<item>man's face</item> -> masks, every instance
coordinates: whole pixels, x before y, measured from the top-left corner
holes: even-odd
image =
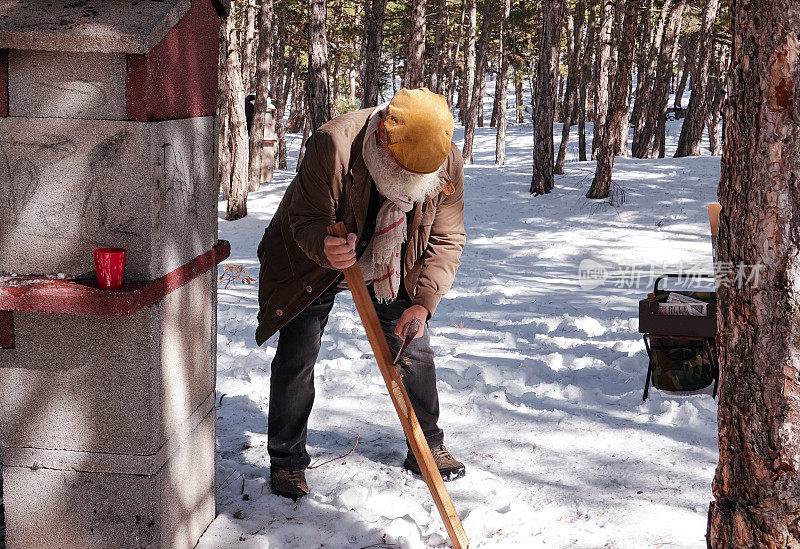
[[[388,192],[397,197],[412,203],[422,199],[436,190],[440,184],[438,170],[431,174],[417,174],[406,170],[397,162],[388,146],[388,137],[382,117],[378,121],[378,126],[371,137],[375,141],[368,143],[364,150],[366,163],[373,178],[378,184],[379,190],[384,194]]]

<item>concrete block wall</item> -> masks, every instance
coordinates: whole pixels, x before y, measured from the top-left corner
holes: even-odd
[[[126,280],[154,280],[212,248],[217,238],[216,187],[213,183],[214,133],[212,116],[150,123],[106,120],[84,120],[67,118],[7,117],[0,120],[0,203],[9,205],[0,211],[0,273],[47,274],[63,273],[69,278],[94,275],[92,249],[99,247],[125,247],[128,251]]]
[[[0,351],[0,387],[18,387],[0,398],[0,420],[3,448],[18,448],[154,455],[195,411],[214,393],[216,327],[215,323],[216,277],[214,269],[186,284],[156,304],[130,317],[104,318],[55,314],[15,313],[16,349]]]
[[[89,472],[65,468],[59,469],[5,466],[4,480],[8,549],[107,549],[160,547],[174,549],[191,549],[215,515],[215,432],[214,407],[162,464],[130,473]]]

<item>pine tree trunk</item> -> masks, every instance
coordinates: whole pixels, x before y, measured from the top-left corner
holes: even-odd
[[[466,13],[466,0],[462,0],[462,6],[456,41],[455,39],[453,54],[450,63],[448,82],[448,104],[451,108],[453,104],[453,97],[456,87],[456,75],[458,66],[458,62],[464,29]]]
[[[465,54],[464,75],[461,82],[461,88],[459,92],[459,119],[464,125],[466,116],[469,111],[470,107],[469,103],[475,79],[476,51],[476,40],[477,18],[476,0],[467,0],[467,26]]]
[[[385,15],[386,0],[366,0],[365,37],[364,36],[365,50],[364,68],[362,76],[362,108],[373,107],[377,106],[380,86],[380,66],[381,48]]]
[[[631,79],[631,72],[634,56],[637,22],[637,15],[643,0],[617,0],[617,7],[624,10],[624,21],[620,36],[616,77],[612,91],[612,96],[609,108],[609,117],[602,136],[602,140],[597,149],[597,164],[595,176],[591,186],[586,196],[592,199],[601,199],[609,196],[616,147],[619,141],[620,122],[628,109],[628,95]]]
[[[728,58],[727,48],[725,48],[720,53],[717,60],[714,65],[713,91],[712,98],[709,103],[709,114],[707,122],[707,126],[709,134],[709,142],[712,155],[718,155],[722,153],[722,146],[720,142],[720,132],[722,124],[722,108],[726,93],[726,89]]]
[[[509,18],[510,14],[511,0],[503,0],[503,11],[500,26],[500,71],[496,85],[496,98],[497,108],[496,125],[497,129],[496,140],[496,155],[495,164],[500,165],[505,165],[505,138],[507,123],[507,97],[508,79],[510,59],[510,47],[511,33],[509,29]]]
[[[533,157],[533,172],[529,193],[536,195],[549,193],[554,187],[553,167],[554,163],[553,128],[555,113],[555,100],[557,93],[557,67],[560,42],[562,16],[564,4],[562,0],[542,0],[542,25],[535,84],[533,118],[534,134]]]
[[[306,149],[306,144],[309,137],[311,133],[311,123],[309,117],[305,116],[303,122],[303,128],[301,142],[301,147],[298,156],[296,167],[296,171],[299,172],[301,166],[305,155]]]
[[[515,67],[514,74],[515,89],[516,119],[517,123],[521,124],[524,123],[523,80],[517,69]]]
[[[235,220],[247,216],[248,172],[248,133],[244,108],[245,100],[245,93],[242,80],[241,59],[237,42],[234,38],[235,30],[228,35],[228,43],[226,67],[227,86],[231,136],[231,183],[226,213],[226,220]]]
[[[308,0],[308,53],[309,61],[307,85],[307,95],[309,114],[313,131],[330,119],[331,113],[329,98],[327,38],[325,23],[327,10],[325,0]]]
[[[708,546],[715,549],[739,548],[794,549],[800,547],[800,478],[796,472],[800,466],[800,324],[800,215],[800,186],[796,183],[800,168],[800,125],[797,108],[800,101],[800,48],[797,32],[800,27],[800,11],[795,0],[730,0],[730,10],[733,47],[725,121],[725,138],[719,194],[722,211],[718,244],[719,264],[757,266],[760,279],[720,286],[718,293],[718,349],[721,372],[718,419],[719,462],[712,487],[714,498],[709,514]]]
[[[261,183],[265,181],[268,173],[272,166],[267,165],[268,154],[264,149],[264,140],[269,99],[269,81],[272,74],[271,68],[273,31],[272,27],[273,13],[273,0],[261,0],[261,6],[258,16],[257,26],[259,35],[258,48],[254,59],[256,66],[254,81],[255,99],[249,146],[249,191],[257,191]]]
[[[592,58],[594,50],[596,26],[596,13],[597,0],[589,0],[588,9],[586,38],[584,44],[579,87],[578,133],[579,161],[587,161],[586,144],[586,133],[585,126],[588,107],[588,83],[591,79],[592,74]]]
[[[485,83],[485,75],[492,18],[493,0],[484,0],[483,18],[480,37],[477,48],[475,74],[471,96],[467,113],[464,119],[464,144],[462,153],[465,163],[471,164],[473,160],[473,145],[475,129],[479,107],[482,101],[483,91]]]
[[[676,87],[673,107],[677,118],[682,116],[683,110],[682,97],[684,93],[690,72],[689,69],[689,63],[687,57],[688,56],[687,51],[694,51],[694,49],[690,50],[687,47],[689,43],[687,36],[686,39],[681,41],[681,46],[678,56],[678,83]]]
[[[708,92],[707,92],[709,73],[714,56],[714,26],[721,0],[705,0],[702,23],[698,40],[697,77],[692,79],[692,92],[687,110],[686,116],[683,122],[675,157],[696,156],[701,155],[701,144],[703,128],[708,111]]]
[[[601,0],[601,7],[597,54],[596,59],[596,101],[595,105],[593,147],[592,158],[596,160],[597,148],[601,142],[606,123],[609,99],[610,73],[612,52],[611,50],[613,18],[613,6],[614,0]]]
[[[425,20],[426,0],[411,0],[411,11],[409,23],[409,38],[406,58],[405,71],[405,75],[403,81],[403,86],[408,89],[415,89],[424,86],[424,61],[426,24]]]
[[[258,7],[255,2],[246,2],[244,8],[244,31],[242,43],[242,76],[243,84],[246,94],[251,93],[255,86],[253,81],[255,77],[256,63],[256,59],[258,48],[258,41],[257,30],[259,14]]]
[[[572,121],[572,114],[574,110],[574,104],[577,100],[576,95],[580,77],[581,38],[582,40],[586,7],[585,0],[578,0],[575,7],[575,16],[566,18],[568,22],[567,31],[573,38],[568,42],[572,44],[568,49],[568,71],[566,95],[563,107],[562,119],[563,123],[561,140],[558,154],[554,169],[554,174],[563,174],[567,148]],[[565,9],[569,8],[567,3]]]
[[[441,94],[443,90],[444,61],[446,56],[444,55],[445,45],[447,40],[448,24],[448,17],[446,0],[436,0],[435,8],[437,13],[434,42],[432,57],[430,81],[430,89],[435,93]]]
[[[228,199],[230,190],[231,176],[230,133],[228,110],[227,55],[227,44],[229,31],[233,29],[233,17],[220,20],[218,67],[218,87],[215,123],[217,132],[216,149],[216,177],[218,192],[222,191],[224,201]]]
[[[635,100],[630,118],[630,122],[635,125],[639,118],[640,111],[642,107],[641,96],[643,87],[647,81],[648,73],[647,73],[650,60],[650,46],[652,38],[652,20],[653,0],[646,0],[640,21],[637,58],[637,78],[636,87],[634,95]]]
[[[647,47],[647,65],[644,74],[639,76],[640,88],[637,84],[637,91],[635,95],[631,123],[634,127],[632,149],[632,156],[642,159],[646,156],[652,134],[652,128],[645,143],[640,143],[647,117],[651,107],[654,87],[659,63],[661,58],[664,34],[673,6],[672,0],[665,0],[661,7],[658,25],[655,34]]]
[[[650,150],[650,145],[654,138],[660,120],[666,116],[669,96],[669,82],[672,71],[675,46],[683,18],[683,14],[686,4],[686,0],[679,0],[672,7],[667,18],[657,57],[655,75],[652,86],[644,97],[645,101],[640,131],[634,133],[634,140],[632,150],[633,156],[637,158],[646,158]]]

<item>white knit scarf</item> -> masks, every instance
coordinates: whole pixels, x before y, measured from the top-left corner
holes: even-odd
[[[378,143],[378,122],[385,114],[388,103],[376,108],[370,116],[362,148],[365,163],[381,196],[385,198],[377,215],[374,235],[359,261],[366,283],[372,282],[376,299],[382,303],[392,302],[397,297],[401,275],[401,248],[407,237],[406,213],[413,209],[414,203],[439,190],[441,186],[438,170],[431,174],[416,174],[405,170],[398,165],[385,143]]]

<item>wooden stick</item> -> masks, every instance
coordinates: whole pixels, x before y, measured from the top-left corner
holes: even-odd
[[[343,270],[346,280],[390,395],[406,436],[450,538],[455,549],[468,549],[469,543],[464,530],[420,426],[400,376],[393,365],[391,353],[358,263]],[[344,223],[340,222],[327,228],[329,235],[347,238],[347,230]]]
[[[708,208],[709,218],[712,236],[717,237],[718,233],[720,214],[722,207],[719,203],[709,203]]]

